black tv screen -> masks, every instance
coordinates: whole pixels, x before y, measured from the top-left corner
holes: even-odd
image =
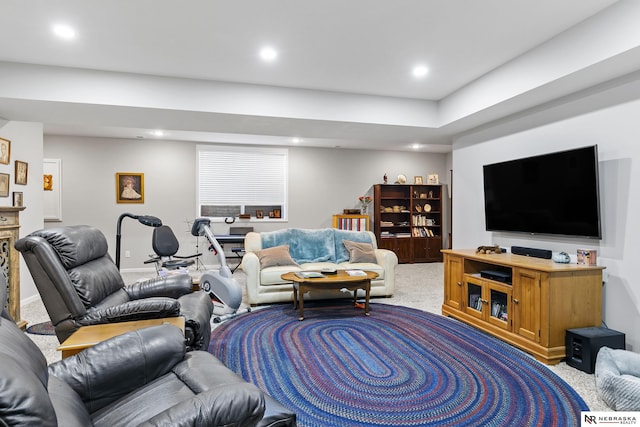
[[[589,238],[601,238],[601,227],[599,197],[597,145],[577,149],[524,158],[483,166],[485,213],[486,230],[584,237]]]

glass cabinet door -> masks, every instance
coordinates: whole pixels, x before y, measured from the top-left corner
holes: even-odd
[[[507,286],[499,286],[492,284],[489,287],[489,300],[488,304],[489,308],[488,319],[489,322],[504,329],[509,329],[511,312],[510,304],[511,300],[511,289]]]
[[[511,323],[511,303],[512,293],[510,285],[488,280],[472,275],[465,275],[464,283],[465,295],[464,294],[465,311],[467,314],[488,322],[503,329],[509,330]]]
[[[466,312],[471,315],[480,319],[484,318],[484,314],[486,310],[486,297],[484,294],[484,286],[482,281],[477,281],[473,278],[467,278],[465,281],[465,296]]]

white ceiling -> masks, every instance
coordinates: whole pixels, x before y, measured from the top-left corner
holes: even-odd
[[[0,0],[0,24],[4,40],[0,45],[0,118],[44,122],[46,133],[125,138],[150,137],[151,129],[164,129],[166,138],[174,140],[268,144],[288,144],[294,135],[310,146],[407,150],[415,142],[428,151],[449,151],[452,136],[634,71],[636,56],[624,58],[635,45],[635,35],[565,51],[562,46],[581,46],[577,34],[595,31],[636,11],[633,0],[481,0],[313,0],[186,0],[113,0],[93,3],[85,0]],[[69,24],[79,32],[76,39],[68,43],[52,37],[51,24],[58,22]],[[268,44],[279,50],[278,60],[268,64],[259,59],[258,50]],[[431,71],[420,81],[410,75],[415,64],[426,64]],[[616,30],[609,26],[606,35],[612,38]],[[518,66],[528,64],[526,73],[518,72]],[[533,62],[537,55],[546,62]]]

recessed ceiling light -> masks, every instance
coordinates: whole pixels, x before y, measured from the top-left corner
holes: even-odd
[[[301,139],[297,137],[294,137],[291,139],[292,143],[296,144],[301,142]]]
[[[414,77],[418,78],[423,77],[427,75],[429,71],[428,67],[424,65],[418,65],[413,68],[412,73]]]
[[[419,143],[416,143],[412,144],[411,148],[412,146],[412,148],[417,150],[417,149],[421,148],[421,145]]]
[[[164,136],[164,131],[160,130],[153,130],[155,131],[151,131],[151,134],[157,137],[161,137]]]
[[[63,39],[68,39],[66,40],[74,39],[77,35],[76,30],[69,26],[65,24],[57,24],[53,25],[52,29],[55,35]]]
[[[263,60],[268,61],[273,61],[277,58],[278,54],[278,53],[274,48],[270,47],[264,47],[260,52],[260,56]]]

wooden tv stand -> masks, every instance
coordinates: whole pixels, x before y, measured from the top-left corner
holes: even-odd
[[[565,333],[567,329],[601,326],[602,316],[602,266],[594,266],[556,263],[551,260],[535,258],[508,253],[496,254],[478,254],[472,250],[443,250],[444,258],[444,301],[441,314],[461,320],[529,353],[544,364],[556,364],[566,357],[565,346]],[[481,276],[481,271],[498,272],[498,280]],[[510,284],[504,276],[512,278]]]

